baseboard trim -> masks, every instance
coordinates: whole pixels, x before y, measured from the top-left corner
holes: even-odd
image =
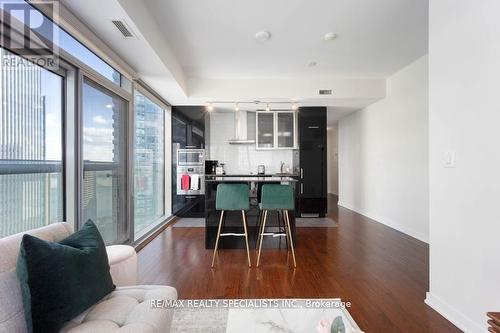
[[[425,303],[456,326],[456,327],[465,332],[472,333],[486,332],[487,328],[486,324],[482,328],[482,326],[473,321],[462,313],[454,308],[444,301],[430,292],[427,292],[426,295]]]
[[[416,239],[428,244],[429,242],[428,237],[418,232],[416,232],[387,219],[370,213],[358,208],[339,199],[338,205],[353,211],[369,218],[375,221],[405,234]]]
[[[176,216],[170,216],[168,219],[155,228],[153,229],[147,234],[131,245],[134,246],[136,252],[139,252],[141,250],[161,233],[169,226],[176,222],[179,218]]]

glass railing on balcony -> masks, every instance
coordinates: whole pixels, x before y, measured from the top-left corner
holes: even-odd
[[[91,220],[95,222],[99,229],[104,240],[108,244],[126,241],[127,233],[126,227],[125,194],[123,180],[123,171],[116,163],[108,162],[100,162],[84,161],[83,178],[83,195],[82,199],[83,215],[84,221]]]
[[[46,225],[55,222],[64,220],[63,200],[62,163],[58,161],[20,160],[0,160],[0,238],[10,235]]]

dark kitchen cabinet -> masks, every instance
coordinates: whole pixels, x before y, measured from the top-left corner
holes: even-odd
[[[178,144],[178,148],[185,148],[187,144],[187,137],[188,123],[184,120],[178,117],[174,116],[172,116],[172,142]]]
[[[172,144],[178,143],[179,144],[178,148],[182,148],[205,149],[205,108],[202,106],[174,106],[172,109]]]
[[[178,209],[175,215],[182,217],[201,218],[205,216],[205,195],[185,195],[183,196],[179,196],[179,201],[182,205],[179,205]]]
[[[174,215],[185,217],[204,217],[204,195],[194,195],[190,196],[182,195],[177,195],[177,149],[205,149],[205,116],[206,114],[204,106],[173,106],[172,109],[172,211]]]
[[[302,215],[316,215],[323,218],[327,212],[327,136],[326,132],[327,120],[326,107],[301,107],[298,113],[300,176],[298,187],[297,214]]]

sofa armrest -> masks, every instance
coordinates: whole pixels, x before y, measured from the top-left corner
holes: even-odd
[[[126,245],[112,245],[106,247],[110,268],[110,272],[113,282],[116,286],[132,286],[137,284],[137,255],[133,247]]]

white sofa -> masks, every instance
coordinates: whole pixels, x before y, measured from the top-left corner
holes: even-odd
[[[105,333],[112,332],[117,333],[136,332],[159,333],[169,332],[174,310],[168,309],[151,307],[151,300],[177,299],[177,293],[175,288],[167,286],[145,286],[135,285],[137,281],[137,257],[133,247],[122,245],[107,246],[111,275],[117,288],[98,303],[66,324],[61,332],[74,333]],[[15,270],[19,249],[23,233],[0,239],[0,333],[27,333],[20,287]],[[45,240],[56,242],[61,240],[73,233],[73,228],[67,223],[55,223],[44,227],[26,232],[32,235]]]

